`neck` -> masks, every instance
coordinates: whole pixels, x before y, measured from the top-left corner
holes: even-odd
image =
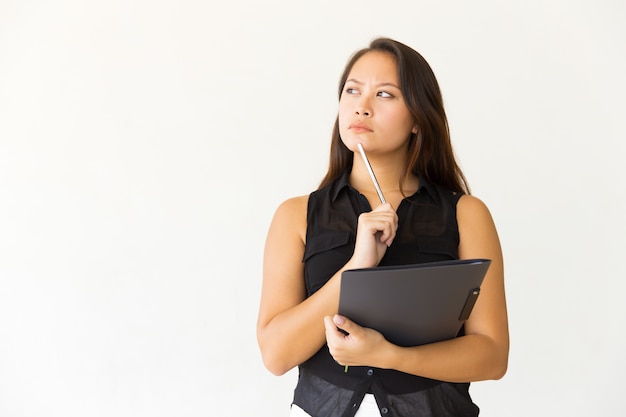
[[[402,191],[409,194],[417,190],[417,178],[412,175],[407,178],[403,178],[404,172],[405,156],[401,157],[391,157],[393,156],[379,157],[374,154],[368,154],[368,159],[384,196],[400,191],[400,183],[402,182]],[[359,154],[355,152],[352,171],[350,177],[350,184],[361,193],[366,194],[371,194],[376,192],[375,187],[364,162]]]

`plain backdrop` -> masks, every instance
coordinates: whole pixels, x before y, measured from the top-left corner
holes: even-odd
[[[337,109],[337,80],[349,56],[378,35],[396,38],[421,52],[436,72],[447,108],[455,150],[475,194],[489,205],[497,224],[505,256],[511,337],[510,368],[503,380],[473,383],[471,391],[484,416],[623,416],[623,378],[626,371],[624,234],[626,69],[626,2],[605,0],[455,1],[202,1],[198,0],[18,1],[0,0],[0,417],[53,416],[287,416],[297,371],[276,378],[263,367],[255,337],[265,234],[277,205],[287,198],[312,192],[326,171],[331,128]]]

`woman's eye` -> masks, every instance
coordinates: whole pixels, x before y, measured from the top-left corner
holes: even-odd
[[[348,94],[354,94],[358,93],[357,89],[348,87],[348,88],[345,89],[345,92]]]
[[[385,98],[392,98],[393,96],[393,95],[385,91],[381,91],[376,94],[380,97]]]

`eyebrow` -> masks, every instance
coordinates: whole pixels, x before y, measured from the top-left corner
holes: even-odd
[[[390,86],[400,90],[400,87],[397,85],[393,83],[389,82],[385,82],[374,85],[377,87]],[[345,83],[351,82],[359,85],[363,85],[363,82],[360,81],[356,79],[350,78],[352,79],[347,79]]]

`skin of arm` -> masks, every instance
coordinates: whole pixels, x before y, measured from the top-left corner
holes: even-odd
[[[264,252],[263,285],[257,325],[257,337],[265,367],[276,375],[281,375],[305,361],[318,351],[326,343],[324,317],[337,314],[341,273],[347,269],[373,266],[377,265],[395,236],[397,225],[397,216],[390,204],[381,205],[371,212],[363,214],[359,217],[355,250],[351,259],[320,289],[314,294],[307,298],[304,279],[304,270],[302,260],[304,254],[307,224],[306,219],[308,195],[287,200],[277,209],[269,229]]]
[[[458,201],[457,210],[460,237],[459,254],[460,259],[485,258],[493,260],[481,287],[480,296],[469,318],[465,323],[465,336],[446,341],[414,347],[400,347],[389,342],[377,331],[359,326],[344,317],[337,316],[324,318],[327,339],[330,351],[336,361],[343,365],[358,366],[371,366],[388,369],[394,369],[407,373],[429,378],[451,382],[470,382],[491,379],[500,379],[506,372],[508,362],[509,342],[507,313],[504,286],[503,259],[495,225],[487,208],[480,200],[471,196],[465,195]],[[339,333],[337,326],[350,334]]]

